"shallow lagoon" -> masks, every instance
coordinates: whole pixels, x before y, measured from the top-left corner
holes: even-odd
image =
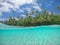
[[[30,27],[23,28],[21,27],[15,27],[2,24],[0,24],[0,45],[60,45],[60,25],[56,25],[44,26]]]

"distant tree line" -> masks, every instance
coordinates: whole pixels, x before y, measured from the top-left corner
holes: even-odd
[[[38,10],[36,10],[35,11],[34,10],[29,13],[27,13],[25,14],[26,16],[24,19],[23,17],[19,17],[19,16],[17,17],[18,20],[15,19],[15,18],[12,17],[9,17],[9,20],[5,21],[4,23],[8,25],[14,25],[14,26],[39,26],[39,25],[53,25],[53,24],[60,24],[60,15],[59,14],[54,14],[52,11],[50,15],[49,12],[48,13],[46,9],[43,11],[43,13],[40,13]],[[60,9],[60,7],[57,7],[57,10]],[[35,16],[34,16],[35,15]],[[33,16],[34,16],[34,17]]]

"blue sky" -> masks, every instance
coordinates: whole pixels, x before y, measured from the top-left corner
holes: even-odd
[[[58,13],[58,11],[56,10],[56,6],[60,6],[60,0],[2,0],[0,1],[0,20],[3,20],[8,18],[8,16],[16,17],[16,16],[24,16],[24,15],[26,12],[30,12],[31,10],[33,10],[33,9],[36,10],[37,9],[41,12],[45,9],[47,9],[47,11],[50,13],[50,12],[53,12],[53,13]],[[14,11],[15,11],[15,12]],[[14,12],[14,13],[13,13]]]

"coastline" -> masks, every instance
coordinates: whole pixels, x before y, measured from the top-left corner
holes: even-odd
[[[2,26],[1,24],[0,30],[9,30],[7,29],[12,30],[10,29],[19,30],[25,30],[31,28],[29,29],[39,28],[43,28],[41,29],[45,28],[49,27],[49,28],[53,27],[51,28],[60,27],[60,25],[47,25],[35,26],[26,26],[28,27],[20,26],[12,26],[3,24]]]

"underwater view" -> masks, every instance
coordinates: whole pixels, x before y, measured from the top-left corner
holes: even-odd
[[[2,24],[0,24],[0,45],[60,45],[60,25],[53,25],[43,26],[29,27],[24,27],[26,28],[22,27],[15,27],[9,26]]]

